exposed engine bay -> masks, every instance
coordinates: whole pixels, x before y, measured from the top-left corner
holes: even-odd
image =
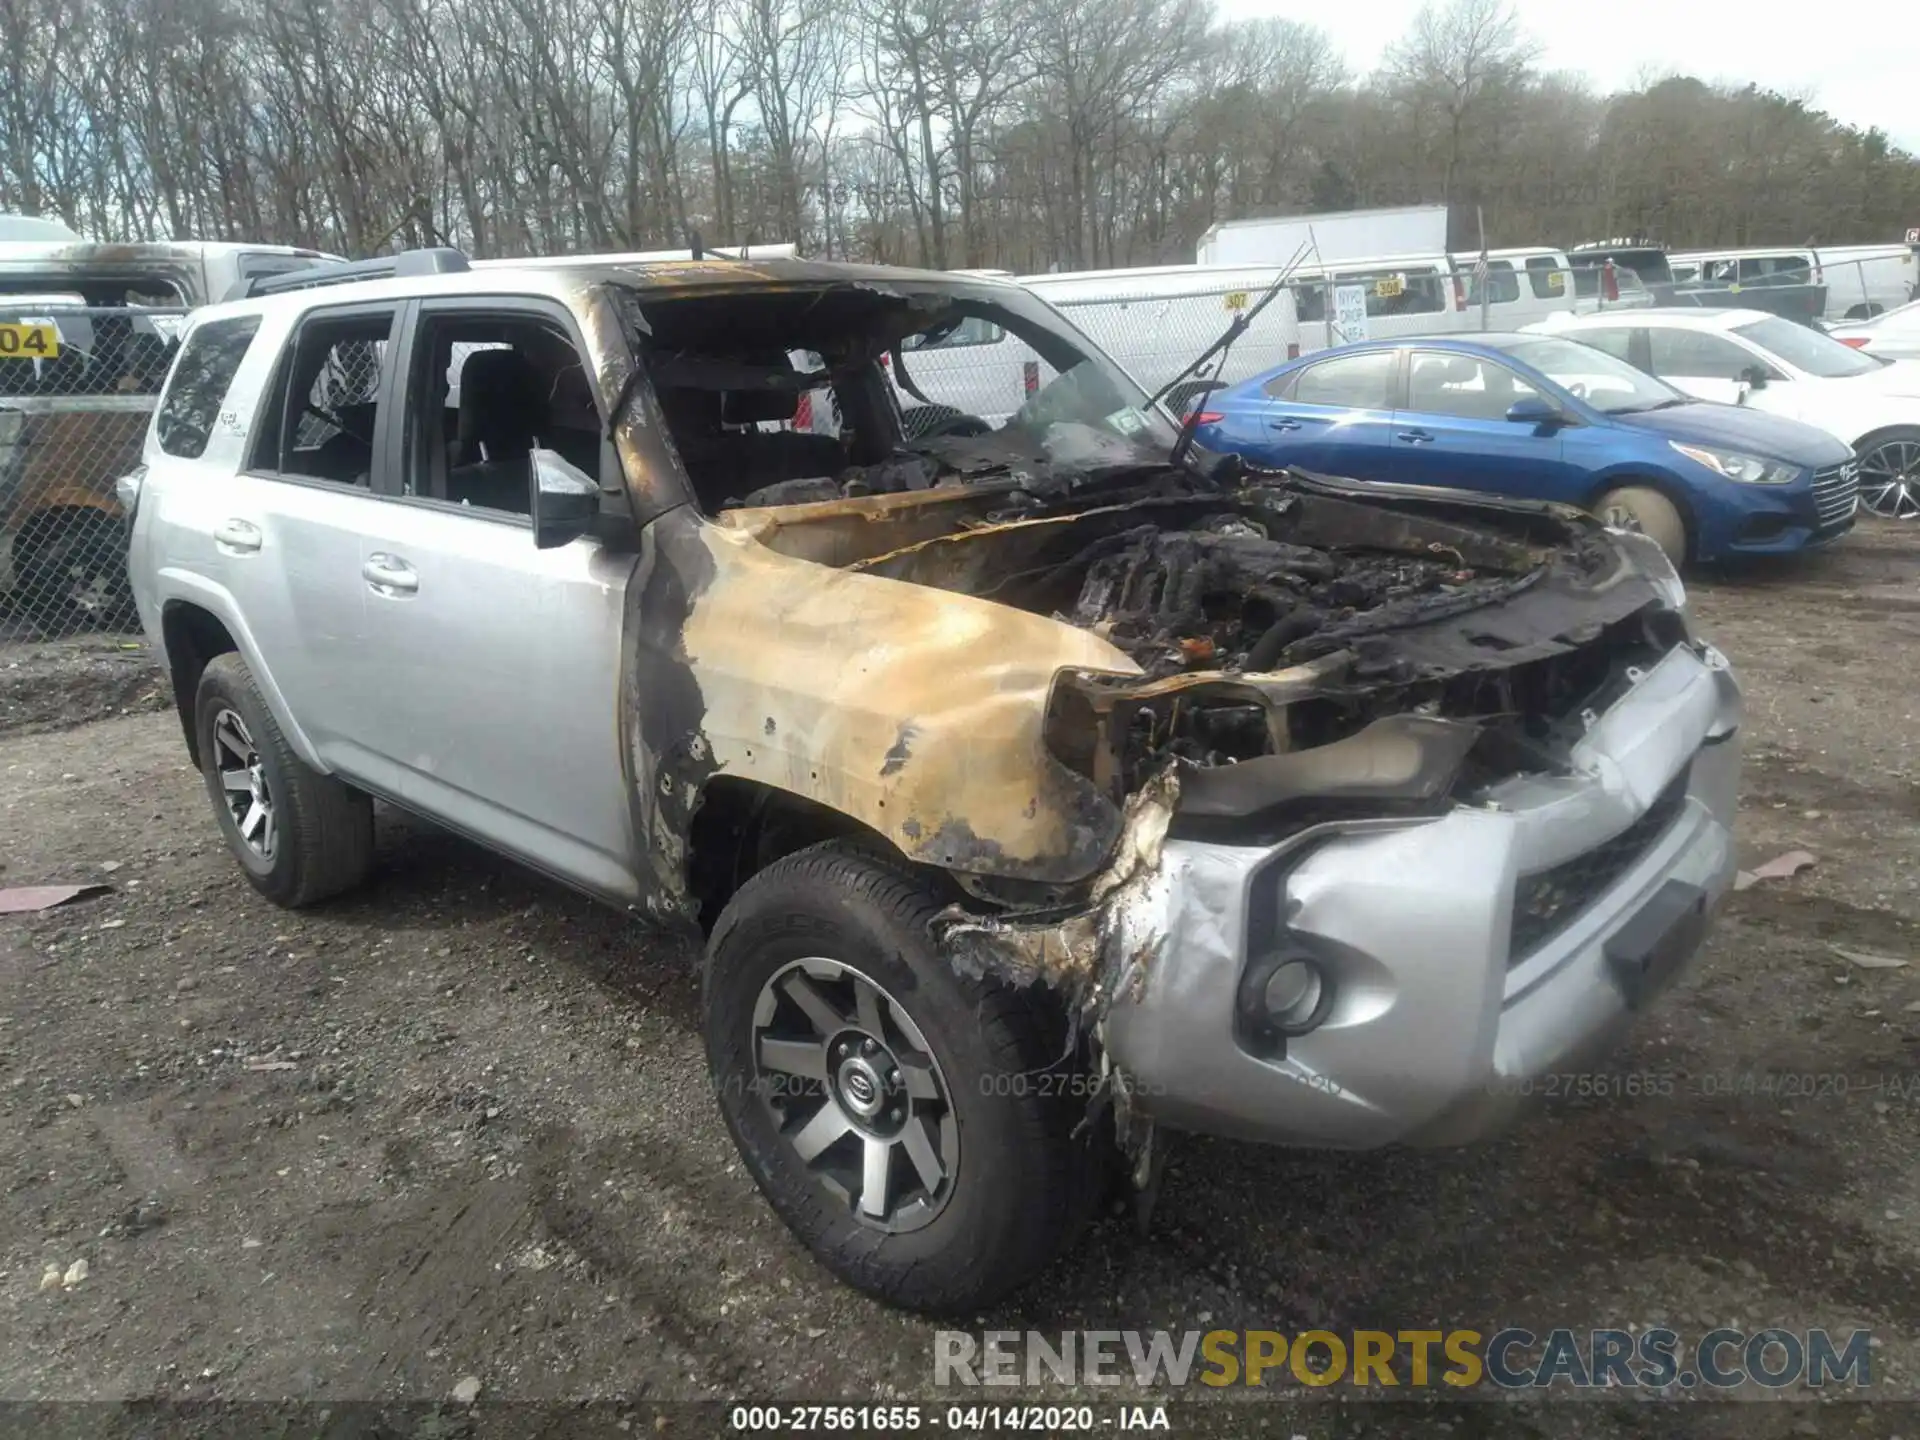
[[[1093,784],[1115,810],[1171,764],[1180,770],[1180,813],[1230,826],[1297,822],[1301,803],[1442,806],[1474,780],[1561,767],[1574,734],[1567,725],[1627,671],[1685,640],[1684,623],[1620,540],[1567,508],[1248,470],[1236,457],[1177,456],[1176,429],[1133,383],[1050,313],[999,286],[990,297],[945,280],[924,294],[840,287],[815,295],[673,301],[648,307],[650,363],[675,442],[709,513],[733,514],[774,550],[852,572],[963,594],[1060,622],[1099,638],[1139,669],[1062,665],[1047,693],[1043,743],[1051,757]],[[932,433],[914,433],[907,398],[893,386],[910,354],[917,398],[942,375],[938,346],[960,318],[999,327],[1044,357],[1051,378],[989,417],[989,390],[975,388],[976,414],[955,405]],[[834,433],[801,428],[798,397],[831,387]]]
[[[1225,482],[1165,472],[1080,497],[1016,491],[983,522],[856,563],[864,571],[984,597],[1069,623],[1103,637],[1139,665],[1144,677],[1063,673],[1051,698],[1048,739],[1053,752],[1121,796],[1170,756],[1202,769],[1327,746],[1390,714],[1476,723],[1451,746],[1507,768],[1553,769],[1554,728],[1632,659],[1651,659],[1684,637],[1676,615],[1652,604],[1654,590],[1597,525],[1523,506],[1506,515],[1437,498],[1390,504],[1304,477],[1247,473],[1230,467]]]

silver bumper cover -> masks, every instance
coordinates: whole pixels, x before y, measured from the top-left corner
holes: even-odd
[[[1270,1142],[1338,1148],[1465,1143],[1501,1128],[1536,1078],[1587,1066],[1623,1033],[1635,1008],[1690,958],[1702,926],[1677,928],[1646,985],[1622,971],[1621,955],[1683,896],[1703,918],[1730,886],[1736,864],[1731,834],[1737,788],[1740,693],[1722,657],[1706,647],[1673,650],[1587,727],[1567,776],[1517,778],[1439,819],[1326,829],[1271,850],[1169,839],[1156,874],[1126,909],[1124,953],[1140,957],[1115,986],[1105,1028],[1109,1059],[1123,1075],[1135,1111],[1171,1128]],[[1335,999],[1322,1025],[1275,1053],[1257,1054],[1236,1027],[1233,1002],[1252,946],[1271,942],[1248,933],[1255,914],[1271,914],[1332,973]],[[1565,921],[1510,962],[1516,888],[1524,877],[1578,860],[1627,831],[1657,806],[1658,831]]]

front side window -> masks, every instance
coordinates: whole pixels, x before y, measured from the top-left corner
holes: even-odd
[[[1538,395],[1538,391],[1504,365],[1471,355],[1443,352],[1421,351],[1414,354],[1408,384],[1408,409],[1421,413],[1476,420],[1504,420],[1507,410],[1519,399]]]
[[[256,441],[252,462],[254,468],[294,477],[327,480],[364,487],[372,484],[376,429],[385,395],[393,311],[314,317],[305,321],[277,379],[274,403]]]
[[[1319,405],[1345,409],[1392,409],[1392,388],[1398,355],[1393,351],[1375,351],[1330,359],[1313,365],[1300,373],[1294,387],[1293,398],[1297,403]]]
[[[1654,374],[1690,379],[1712,379],[1737,380],[1756,363],[1755,358],[1737,344],[1717,334],[1685,329],[1657,327],[1650,329],[1650,363]]]
[[[1529,367],[1592,408],[1608,415],[1665,408],[1686,403],[1686,398],[1667,384],[1595,347],[1561,338],[1527,334],[1513,337],[1488,337],[1486,344],[1495,345],[1522,367]]]
[[[222,403],[259,326],[258,317],[248,316],[211,322],[194,329],[174,366],[155,418],[155,434],[163,453],[188,460],[203,456]]]
[[[524,516],[531,513],[530,452],[536,448],[556,451],[583,473],[596,477],[601,471],[603,430],[588,373],[569,334],[557,320],[529,314],[431,312],[424,317],[407,407],[405,494],[491,513]]]

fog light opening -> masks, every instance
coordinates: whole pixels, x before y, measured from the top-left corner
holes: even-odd
[[[1304,1036],[1324,1023],[1331,1011],[1335,995],[1334,979],[1318,958],[1300,949],[1288,949],[1256,959],[1247,969],[1240,992],[1240,1008],[1247,1031],[1259,1050],[1283,1048],[1285,1039]]]
[[[1269,1023],[1285,1033],[1313,1015],[1318,1006],[1324,984],[1320,971],[1312,962],[1301,957],[1283,960],[1271,973],[1264,988],[1263,1001]]]

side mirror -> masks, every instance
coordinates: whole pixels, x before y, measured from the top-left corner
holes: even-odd
[[[599,512],[599,488],[596,482],[555,451],[536,448],[529,452],[530,509],[535,544],[538,549],[559,548],[592,531]]]
[[[1560,410],[1544,397],[1539,395],[1529,395],[1516,400],[1506,411],[1506,420],[1513,423],[1540,426],[1556,426],[1565,422],[1565,417]]]
[[[1762,366],[1756,364],[1743,369],[1739,377],[1750,389],[1757,390],[1765,387],[1769,381],[1766,369]]]

